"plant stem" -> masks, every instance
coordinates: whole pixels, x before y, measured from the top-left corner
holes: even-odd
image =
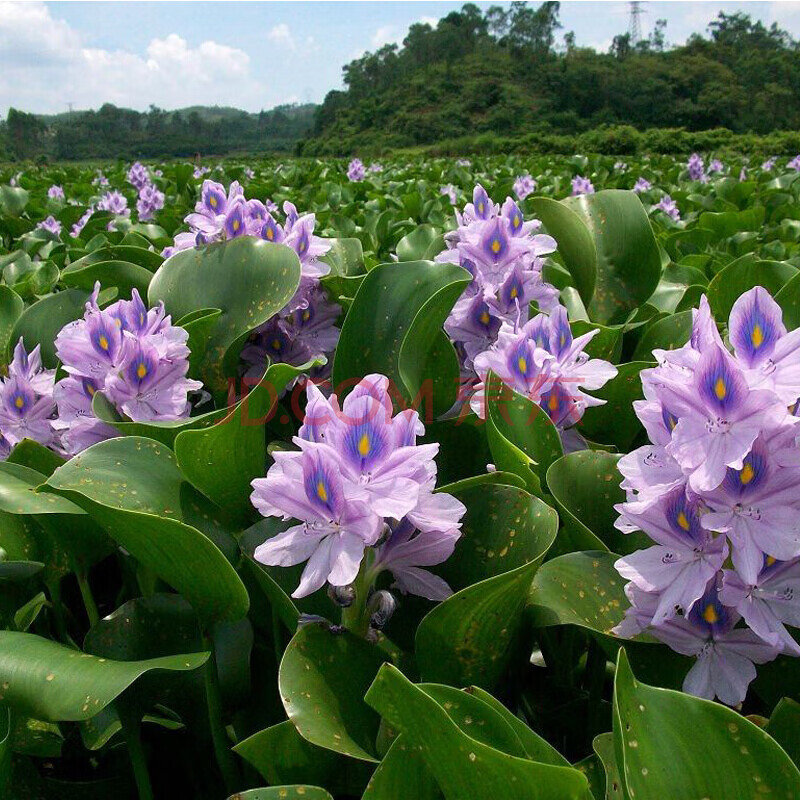
[[[117,709],[126,743],[131,764],[138,791],[139,800],[153,800],[154,796],[151,783],[146,759],[140,735],[141,721],[127,710],[124,703],[118,703]]]
[[[355,596],[351,605],[342,609],[341,624],[356,635],[365,637],[369,629],[369,616],[366,605],[371,583],[371,571],[366,556],[353,585],[355,590]]]
[[[49,591],[53,611],[57,634],[60,641],[64,643],[68,642],[62,604],[60,578],[56,577],[47,583],[48,593]]]
[[[89,621],[90,627],[94,627],[99,621],[99,613],[92,593],[87,574],[83,571],[77,571],[76,575],[80,591]]]
[[[225,784],[226,790],[229,795],[236,792],[240,783],[240,777],[236,762],[231,751],[229,741],[222,718],[222,703],[212,637],[205,636],[205,644],[211,654],[204,668],[204,680],[211,735],[216,758],[219,767]]]

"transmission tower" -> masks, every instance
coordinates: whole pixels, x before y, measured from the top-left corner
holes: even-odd
[[[642,38],[640,17],[645,11],[642,7],[644,3],[640,0],[632,0],[629,3],[630,12],[629,29],[630,44],[634,46],[640,42]]]

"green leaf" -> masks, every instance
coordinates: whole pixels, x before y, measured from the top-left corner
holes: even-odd
[[[516,472],[527,481],[526,470],[533,470],[540,482],[544,482],[547,470],[551,464],[564,454],[559,434],[546,412],[537,404],[508,387],[494,373],[489,373],[486,390],[487,434],[491,450],[499,468]],[[524,454],[533,462],[528,466],[517,459],[518,468],[514,469],[514,457],[507,455],[509,448],[504,445],[505,441]]]
[[[367,702],[379,712],[391,726],[401,731],[408,745],[419,749],[424,761],[448,800],[495,800],[499,797],[509,800],[534,800],[544,798],[551,800],[584,799],[588,785],[585,777],[578,771],[571,768],[539,763],[510,755],[487,745],[466,734],[437,702],[420,688],[413,685],[394,667],[384,664],[366,696]]]
[[[80,721],[89,719],[115,700],[127,689],[149,671],[179,672],[195,670],[204,664],[208,657],[207,653],[186,654],[142,661],[124,662],[98,658],[29,633],[0,631],[0,682],[2,698],[12,709],[46,721]]]
[[[781,308],[783,312],[783,321],[788,330],[793,330],[800,326],[800,273],[791,278],[774,296],[775,300]]]
[[[6,798],[13,770],[12,763],[11,734],[11,713],[9,708],[4,705],[0,704],[0,794]]]
[[[397,244],[396,253],[400,262],[407,262],[427,260],[433,260],[435,256],[445,248],[442,233],[429,224],[423,224],[402,238]]]
[[[23,312],[24,304],[23,299],[7,286],[0,284],[0,360],[4,363],[9,360],[17,341],[11,342],[12,333],[17,321]],[[28,351],[39,342],[29,342],[27,347]]]
[[[602,764],[605,774],[605,800],[625,800],[625,791],[624,784],[620,775],[615,756],[614,735],[610,732],[596,736],[593,741],[593,748]]]
[[[19,217],[27,204],[30,196],[29,192],[21,187],[13,187],[9,185],[0,185],[0,210],[5,215],[12,217]]]
[[[651,361],[653,357],[653,349],[675,349],[681,347],[689,341],[692,329],[692,310],[686,310],[671,315],[658,320],[648,327],[637,345],[632,358],[633,362]]]
[[[536,217],[540,219],[548,233],[554,237],[558,246],[558,251],[570,273],[584,305],[589,306],[593,298],[597,276],[597,252],[594,239],[580,215],[566,204],[548,198],[539,197],[530,199],[529,203]]]
[[[15,463],[32,469],[46,476],[51,475],[57,467],[63,464],[65,460],[49,449],[31,439],[24,439],[13,448],[7,459],[7,463]]]
[[[57,366],[57,358],[55,352],[55,338],[59,331],[68,323],[83,316],[85,305],[89,297],[89,292],[76,289],[69,289],[45,297],[29,306],[17,320],[9,338],[9,346],[16,343],[20,337],[24,338],[26,348],[30,350],[36,344],[40,344],[43,364],[49,369]]]
[[[221,508],[238,519],[246,519],[256,514],[249,499],[252,492],[251,480],[265,475],[266,453],[265,422],[277,404],[280,393],[290,381],[321,362],[312,361],[297,367],[286,364],[272,364],[262,380],[234,406],[228,415],[213,426],[179,432],[174,439],[174,450],[178,465],[185,477],[199,490]]]
[[[421,746],[411,745],[401,733],[392,743],[388,751],[374,772],[361,800],[405,800],[410,797],[416,800],[441,800],[442,794],[430,771],[426,766]]]
[[[791,280],[798,275],[798,270],[788,263],[776,261],[754,261],[739,259],[726,267],[713,278],[708,287],[708,300],[715,318],[721,322],[726,321],[735,302],[742,294],[756,286],[761,286],[774,295]]]
[[[780,744],[796,765],[800,764],[800,704],[788,697],[783,697],[775,708],[765,728],[766,732]]]
[[[647,300],[656,288],[661,276],[661,259],[648,216],[639,198],[630,191],[610,189],[565,200],[564,204],[581,218],[593,237],[597,258],[597,276],[594,294],[588,308],[590,318],[604,324],[621,317]]]
[[[385,658],[381,651],[347,631],[333,632],[326,623],[311,623],[299,628],[284,652],[279,671],[279,689],[287,714],[301,735],[312,744],[357,759],[369,762],[375,762],[375,744],[379,723],[377,716],[364,704],[363,697]]]
[[[227,800],[333,800],[332,796],[322,788],[301,784],[274,786],[266,788],[259,788],[237,793]]]
[[[157,441],[131,436],[98,443],[73,458],[53,473],[46,483],[48,489],[63,495],[85,510],[111,537],[163,580],[182,594],[194,607],[204,626],[225,619],[239,619],[247,613],[249,602],[245,587],[229,562],[208,536],[185,522],[191,500],[183,490],[185,485],[172,452]]]
[[[61,275],[61,280],[65,286],[91,291],[96,281],[100,281],[103,288],[114,287],[119,288],[122,295],[129,297],[132,289],[137,289],[140,294],[146,297],[148,285],[154,274],[144,267],[127,261],[110,260],[86,264],[72,264],[62,270]]]
[[[493,688],[505,674],[518,646],[527,594],[538,563],[532,562],[516,569],[485,580],[461,590],[437,606],[425,616],[417,629],[415,647],[420,674],[424,680],[461,686],[473,684],[487,688]]]
[[[597,451],[585,450],[568,454],[554,463],[547,472],[547,484],[560,510],[563,527],[556,544],[561,552],[572,550],[605,549],[622,554],[626,554],[649,544],[649,539],[642,533],[624,534],[613,526],[618,516],[614,504],[625,502],[625,494],[620,486],[622,479],[617,469],[618,455]]]
[[[614,732],[616,759],[629,797],[678,798],[728,797],[739,798],[760,796],[793,797],[800,795],[800,772],[780,746],[763,730],[727,707],[679,692],[649,686],[635,679],[623,649],[619,651],[614,690]]]
[[[382,264],[370,271],[359,287],[342,329],[333,367],[334,388],[343,393],[366,375],[377,372],[388,376],[404,399],[412,402],[420,396],[426,399],[427,414],[436,416],[449,409],[456,400],[458,389],[458,363],[453,348],[442,331],[444,320],[471,277],[467,271],[455,265],[417,261],[398,264]]]
[[[190,350],[189,363],[189,376],[198,376],[213,333],[218,323],[222,312],[218,309],[198,309],[197,311],[191,312],[179,320],[175,324],[185,329],[189,336],[187,344]]]
[[[606,401],[604,405],[587,408],[578,426],[579,432],[591,441],[613,445],[623,452],[628,452],[636,439],[644,430],[633,409],[632,403],[636,400],[643,398],[643,393],[640,372],[656,365],[649,362],[634,362],[618,365],[618,374],[603,387],[592,392],[593,396]]]
[[[209,342],[201,369],[202,381],[217,393],[225,390],[230,365],[238,355],[247,334],[272,317],[291,299],[299,284],[300,264],[296,254],[288,247],[272,244],[254,237],[246,236],[224,242],[179,252],[167,259],[154,275],[148,289],[149,305],[164,301],[167,312],[177,319],[200,309],[217,308],[221,314]]]

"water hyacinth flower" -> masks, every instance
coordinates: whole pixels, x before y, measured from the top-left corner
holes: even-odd
[[[625,591],[632,605],[616,632],[626,637],[645,630],[674,649],[698,659],[685,681],[683,690],[734,705],[741,703],[756,672],[754,665],[783,654],[800,655],[800,648],[785,627],[800,622],[800,596],[795,600],[795,588],[800,589],[800,454],[797,437],[799,418],[791,413],[800,398],[800,331],[786,332],[780,308],[762,286],[742,294],[729,313],[726,348],[704,296],[694,315],[691,341],[677,350],[654,352],[658,365],[641,373],[645,399],[633,405],[652,442],[619,460],[627,500],[616,507],[620,515],[615,526],[624,532],[644,530],[656,545],[618,560],[617,569],[629,582]]]
[[[687,169],[690,180],[696,181],[707,182],[707,177],[704,167],[704,162],[701,156],[694,152],[690,157],[687,163]]]
[[[53,449],[59,450],[59,436],[52,420],[56,409],[53,397],[55,370],[43,369],[39,344],[28,355],[21,337],[14,349],[13,359],[9,365],[7,378],[0,378],[0,459],[6,459],[12,447],[27,438]]]
[[[202,384],[186,377],[189,365],[188,333],[182,328],[173,326],[162,305],[149,311],[134,288],[131,301],[121,300],[101,310],[97,303],[100,286],[98,282],[86,305],[84,317],[67,324],[56,337],[56,352],[67,375],[56,384],[54,394],[58,409],[56,428],[62,431],[64,448],[67,453],[74,454],[99,441],[118,435],[116,429],[98,419],[92,411],[92,401],[97,391],[102,391],[118,412],[135,421],[175,421],[189,416],[188,393],[202,388]]]
[[[327,400],[311,381],[307,386],[308,401],[304,423],[294,441],[297,451],[275,453],[275,461],[264,478],[253,480],[252,502],[262,515],[294,520],[296,524],[257,547],[253,556],[262,563],[275,566],[289,566],[307,562],[293,597],[304,597],[324,586],[345,587],[354,583],[361,572],[364,584],[372,587],[380,572],[392,572],[397,588],[439,601],[451,593],[445,582],[425,569],[449,558],[460,535],[460,523],[466,507],[450,495],[435,493],[437,444],[419,445],[416,439],[425,432],[416,412],[409,409],[394,415],[386,376],[374,374],[363,379],[340,405],[336,394]]]
[[[249,167],[246,167],[243,171],[244,176],[249,180],[253,180],[255,177],[255,173],[253,169]]]
[[[130,211],[127,199],[121,192],[114,190],[103,194],[97,204],[97,209],[109,212],[116,215],[126,217],[130,216]]]
[[[762,163],[761,168],[764,171],[772,171],[777,163],[777,157],[773,156]]]
[[[787,169],[792,169],[800,172],[800,153],[791,160],[787,164]]]
[[[514,182],[513,186],[513,190],[515,194],[520,201],[524,200],[525,198],[536,191],[537,185],[535,181],[530,174],[525,174],[517,177]]]
[[[36,224],[36,228],[50,232],[56,236],[60,236],[62,229],[62,224],[51,215],[45,219]]]
[[[724,166],[722,162],[718,159],[712,159],[708,167],[708,174],[721,173],[724,171]]]
[[[590,179],[579,175],[576,175],[571,182],[572,189],[571,194],[573,196],[578,196],[586,194],[595,194],[595,189]]]
[[[365,176],[365,168],[363,163],[359,158],[354,158],[349,163],[347,171],[347,177],[350,182],[360,182],[364,180]]]
[[[584,391],[599,389],[617,375],[617,368],[602,359],[590,359],[584,348],[599,331],[593,330],[574,339],[568,322],[566,309],[558,304],[548,315],[539,314],[519,328],[503,323],[494,346],[475,357],[475,367],[481,382],[471,400],[472,409],[481,419],[486,417],[486,383],[490,370],[512,389],[540,406],[548,415],[558,430],[563,432],[578,423],[587,407],[602,405],[605,401],[595,398]]]
[[[653,184],[649,181],[643,177],[639,177],[631,190],[635,193],[640,194],[651,189]]]
[[[654,208],[662,211],[674,221],[680,221],[680,212],[675,201],[666,193]]]
[[[444,237],[449,248],[437,255],[435,261],[458,264],[471,273],[473,278],[445,321],[445,330],[457,344],[465,368],[471,371],[474,357],[492,345],[504,321],[514,325],[527,322],[531,302],[535,301],[541,310],[550,310],[557,305],[558,290],[542,281],[542,256],[554,251],[557,245],[552,237],[537,233],[540,223],[535,220],[526,221],[517,203],[509,197],[501,207],[493,202],[480,184],[473,191],[473,202],[465,205],[463,213],[455,212],[459,227]]]
[[[628,165],[622,161],[616,161],[613,167],[614,171],[620,172],[624,172],[628,169]]]
[[[144,187],[150,183],[150,178],[147,168],[139,162],[135,162],[130,168],[127,173],[127,181],[140,192]]]
[[[140,188],[137,203],[137,213],[140,221],[149,221],[153,219],[156,212],[164,207],[165,199],[165,195],[153,184],[148,182]]]
[[[65,200],[65,194],[62,186],[54,184],[55,185],[50,186],[47,193],[48,198],[56,200]]]
[[[92,182],[93,185],[98,186],[102,188],[109,186],[109,181],[105,175],[99,170],[98,170],[96,175]]]
[[[90,206],[77,222],[71,227],[71,236],[75,238],[79,237],[83,229],[93,214],[95,210],[94,206]]]
[[[739,181],[746,181],[747,179],[747,170],[745,166],[742,166],[739,176]]]
[[[377,162],[374,162],[369,165],[368,172],[372,174],[378,174],[382,173],[384,168],[383,165]]]
[[[193,171],[193,179],[198,180],[211,171],[209,167],[201,166],[196,166]]]
[[[452,184],[448,184],[440,187],[439,194],[447,197],[451,205],[457,205],[457,192],[456,187]]]

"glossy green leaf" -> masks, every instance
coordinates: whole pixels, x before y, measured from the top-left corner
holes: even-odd
[[[102,710],[145,674],[155,670],[176,672],[191,671],[203,665],[208,657],[207,653],[186,654],[142,661],[124,662],[98,658],[29,633],[0,631],[0,693],[4,702],[14,710],[46,721],[76,721],[87,720]]]
[[[254,237],[244,236],[225,242],[179,252],[167,259],[154,275],[148,289],[149,305],[164,301],[167,312],[177,319],[199,309],[216,308],[222,312],[210,338],[201,371],[203,382],[218,393],[226,389],[229,362],[236,357],[248,333],[268,320],[290,300],[298,285],[300,276],[300,264],[296,254],[288,247],[272,244]]]
[[[563,526],[556,545],[562,553],[571,550],[606,549],[625,555],[648,544],[647,537],[640,533],[624,534],[613,526],[618,516],[614,508],[615,504],[624,502],[626,496],[620,486],[622,479],[617,469],[618,455],[597,451],[585,450],[568,454],[554,463],[547,472],[547,484],[558,506]]]
[[[420,688],[413,685],[393,666],[384,665],[366,695],[367,701],[395,728],[401,731],[408,744],[419,749],[428,767],[448,800],[496,800],[499,796],[509,800],[535,800],[540,797],[549,800],[584,799],[588,784],[585,777],[578,771],[571,768],[539,763],[510,755],[478,741],[462,731],[437,702]]]
[[[618,658],[614,692],[614,731],[616,760],[627,789],[627,797],[668,797],[676,800],[710,797],[741,798],[762,796],[794,798],[800,793],[800,772],[782,748],[764,731],[731,709],[684,693],[649,686],[637,680],[631,670],[625,652],[621,650]]]
[[[444,249],[445,245],[441,232],[428,223],[418,227],[401,239],[396,246],[396,253],[400,262],[406,262],[426,260],[433,260],[436,255]]]
[[[300,784],[293,785],[275,786],[265,788],[259,788],[237,793],[227,800],[333,800],[332,796],[322,788]]]
[[[663,318],[655,322],[646,329],[633,354],[633,363],[653,360],[653,349],[675,349],[684,345],[689,341],[692,328],[692,313],[690,309]]]
[[[363,796],[362,800],[405,800],[409,797],[419,800],[441,800],[442,794],[431,772],[425,764],[421,746],[412,745],[401,733],[392,743],[388,751],[372,775]]]
[[[137,264],[124,261],[102,261],[84,265],[70,265],[61,272],[61,280],[65,286],[91,291],[96,281],[100,281],[101,285],[105,288],[114,286],[119,288],[121,295],[130,297],[131,289],[137,289],[141,296],[146,296],[149,283],[154,273]]]
[[[564,203],[579,216],[588,229],[594,241],[597,259],[597,274],[595,290],[588,308],[590,318],[604,324],[639,306],[653,293],[661,277],[661,259],[648,216],[639,198],[631,192],[611,189],[568,199]]]
[[[226,558],[208,536],[184,521],[184,505],[189,502],[182,489],[184,482],[171,451],[156,441],[133,436],[100,442],[72,459],[53,473],[45,487],[66,497],[82,508],[117,542],[168,584],[185,596],[195,609],[204,625],[225,619],[237,619],[246,615],[249,600],[244,585]]]
[[[536,217],[541,220],[546,230],[556,239],[558,251],[570,273],[581,298],[587,307],[591,302],[594,294],[597,279],[597,252],[594,239],[580,215],[570,208],[568,204],[557,202],[549,198],[537,197],[529,201]]]
[[[776,741],[792,759],[796,766],[800,766],[800,704],[788,697],[783,697],[773,711],[765,728],[766,732]]]
[[[0,285],[0,359],[4,362],[9,358],[16,343],[11,341],[12,333],[17,321],[23,312],[24,304],[22,298],[6,285]],[[35,343],[30,341],[26,349],[30,350]]]
[[[788,330],[793,330],[800,326],[800,274],[793,277],[788,281],[784,285],[774,296],[775,301],[779,304],[783,312],[783,321]]]
[[[732,307],[739,296],[755,286],[760,285],[774,295],[792,279],[798,275],[798,269],[785,262],[771,261],[745,261],[741,259],[729,265],[715,276],[708,286],[708,298],[713,314],[719,323],[726,322]]]
[[[445,346],[442,329],[444,320],[471,277],[466,271],[455,265],[416,261],[399,264],[383,264],[370,271],[361,284],[343,326],[333,366],[333,384],[342,394],[367,374],[378,372],[387,375],[394,384],[395,390],[410,402],[423,400],[428,414],[438,415],[450,408],[456,398],[458,389],[458,368],[454,350],[449,343]]]
[[[373,711],[363,703],[363,696],[386,657],[377,648],[347,631],[333,632],[326,623],[313,623],[301,626],[285,650],[279,673],[279,688],[287,715],[305,739],[315,745],[364,761],[375,761],[375,744],[379,721]]]
[[[625,788],[617,766],[613,733],[605,733],[593,738],[593,748],[603,767],[605,774],[605,800],[625,800]]]

